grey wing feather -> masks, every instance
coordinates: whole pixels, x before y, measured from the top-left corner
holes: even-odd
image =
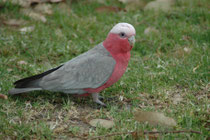
[[[95,88],[99,87],[105,83],[108,80],[112,73],[114,69],[116,63],[114,59],[113,59],[108,51],[103,47],[102,43],[85,53],[69,61],[62,66],[62,67],[48,75],[42,78],[41,82],[40,80],[40,85],[43,89],[55,91],[61,91],[67,93],[77,92],[84,93],[81,89],[90,88]]]

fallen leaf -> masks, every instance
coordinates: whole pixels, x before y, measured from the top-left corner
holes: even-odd
[[[35,27],[34,26],[30,26],[28,27],[24,27],[19,30],[19,31],[23,33],[32,32],[33,31]]]
[[[145,29],[144,32],[145,35],[157,34],[159,32],[156,28],[152,27],[149,27]]]
[[[144,8],[145,11],[152,10],[158,12],[156,11],[160,11],[167,12],[171,10],[171,6],[174,4],[174,0],[155,0],[157,1],[152,1],[147,4]]]
[[[147,122],[152,125],[156,125],[167,126],[171,127],[176,126],[176,123],[174,119],[169,117],[164,116],[164,114],[156,112],[146,112],[138,110],[134,112],[134,119],[139,122]]]
[[[2,22],[5,24],[11,26],[18,26],[25,25],[27,22],[25,20],[21,20],[20,18],[20,20],[16,19],[10,19]]]
[[[33,19],[37,21],[41,21],[45,23],[47,20],[45,17],[44,15],[43,17],[43,15],[39,13],[34,11],[35,10],[29,9],[23,9],[22,12],[24,14],[27,16],[28,16]]]
[[[113,12],[126,11],[122,8],[110,6],[102,6],[100,7],[99,7],[95,9],[97,13],[98,12]]]
[[[21,60],[17,62],[19,65],[24,65],[29,64],[25,61]]]
[[[114,122],[110,120],[100,119],[94,119],[92,120],[88,123],[92,126],[97,127],[95,126],[99,125],[107,129],[108,129],[114,126]]]
[[[49,4],[39,4],[35,6],[34,9],[35,10],[43,14],[46,14],[51,15],[53,13],[52,8],[53,7]]]
[[[0,93],[0,98],[3,99],[7,100],[8,99],[7,95],[1,94]]]

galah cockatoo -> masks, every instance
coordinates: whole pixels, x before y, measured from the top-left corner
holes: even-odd
[[[69,94],[86,95],[92,95],[93,101],[103,106],[107,106],[99,99],[99,92],[112,85],[120,79],[125,72],[129,62],[130,56],[130,52],[135,42],[135,36],[136,32],[134,27],[130,24],[126,23],[118,23],[112,28],[107,37],[104,41],[88,51],[55,68],[49,70],[43,73],[16,81],[14,84],[16,88],[9,90],[9,94],[17,94],[31,91],[40,90],[46,90],[65,93]]]

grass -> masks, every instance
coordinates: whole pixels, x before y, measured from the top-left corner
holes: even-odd
[[[18,31],[19,27],[13,27],[0,24],[0,83],[1,93],[7,95],[8,90],[13,87],[12,83],[15,81],[25,77],[40,73],[50,68],[55,67],[88,50],[105,39],[107,34],[114,24],[121,22],[127,22],[132,24],[136,29],[136,43],[131,53],[131,58],[128,69],[119,82],[101,93],[105,98],[122,96],[125,100],[109,101],[105,101],[109,108],[94,109],[91,98],[84,99],[59,93],[45,92],[34,92],[13,96],[9,96],[7,101],[0,99],[0,139],[68,139],[74,137],[71,135],[87,136],[104,135],[108,133],[141,130],[165,130],[166,128],[162,126],[151,126],[147,124],[137,123],[133,118],[133,110],[138,109],[146,111],[153,111],[162,112],[167,116],[174,118],[178,124],[174,129],[178,130],[191,129],[201,131],[202,135],[194,134],[166,134],[157,137],[160,139],[209,139],[209,73],[210,31],[209,27],[210,17],[209,13],[208,0],[189,0],[183,1],[179,0],[176,4],[171,12],[163,13],[145,12],[141,10],[126,12],[97,12],[93,9],[104,5],[96,2],[79,1],[71,4],[70,14],[66,14],[57,4],[53,4],[53,15],[47,17],[47,23],[35,21],[24,15],[20,12],[21,7],[10,3],[1,4],[0,13],[0,19],[25,19],[28,23],[22,27],[34,25],[36,29],[32,32],[23,34]],[[99,126],[95,128],[88,125],[87,122],[94,118],[112,119],[115,123],[115,127],[109,129],[105,129]],[[150,26],[155,27],[159,32],[146,36],[143,31]],[[113,5],[123,8],[126,6],[116,1],[112,2],[108,1],[104,4],[108,6]],[[114,136],[113,139],[132,139],[131,135]],[[174,103],[178,94],[182,99],[179,103]],[[28,64],[19,64],[18,61],[24,61]],[[57,34],[58,30],[62,32],[61,36]]]

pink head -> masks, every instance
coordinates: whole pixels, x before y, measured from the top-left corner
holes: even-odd
[[[132,48],[135,42],[135,37],[134,37],[136,33],[135,29],[131,24],[125,23],[118,23],[112,28],[107,37],[103,43],[104,47],[110,52],[113,54],[122,53],[124,53],[129,52]]]

